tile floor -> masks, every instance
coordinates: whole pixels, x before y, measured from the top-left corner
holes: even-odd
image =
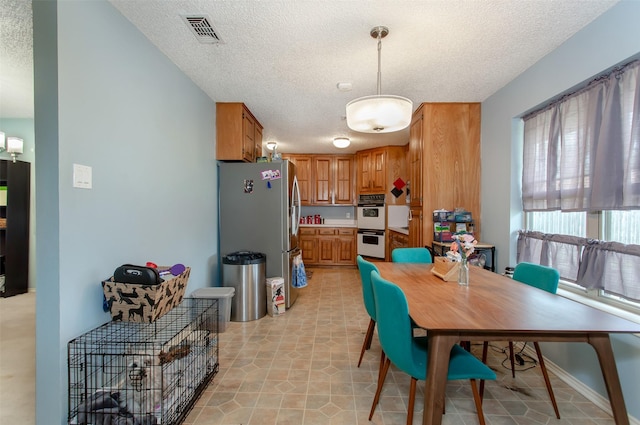
[[[405,424],[409,377],[393,368],[387,377],[381,401],[371,422],[368,415],[375,388],[380,351],[376,335],[360,369],[356,367],[362,343],[369,319],[363,305],[358,270],[314,269],[313,277],[293,307],[284,315],[245,323],[231,322],[220,336],[220,371],[198,401],[184,423],[196,425],[274,425],[353,425],[357,424],[392,425]],[[501,364],[506,357],[503,353],[493,350],[489,363],[496,371],[499,381],[487,383],[484,403],[485,417],[489,425],[530,424],[564,424],[607,425],[615,423],[612,418],[561,381],[551,376],[562,419],[556,420],[538,368],[518,372],[515,380]],[[0,424],[34,425],[34,322],[35,294],[27,294],[0,300]],[[451,382],[447,387],[445,425],[468,425],[477,423],[469,382]],[[422,419],[423,382],[419,382],[414,423],[420,424]]]

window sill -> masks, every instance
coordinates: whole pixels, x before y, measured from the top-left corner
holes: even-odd
[[[640,324],[640,314],[629,311],[612,305],[605,302],[596,300],[593,298],[567,288],[558,287],[557,294],[585,305],[589,306],[635,323]],[[640,334],[634,334],[635,336],[640,337]]]

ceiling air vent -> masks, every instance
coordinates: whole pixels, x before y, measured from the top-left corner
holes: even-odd
[[[204,15],[182,15],[183,19],[199,41],[202,43],[210,43],[219,44],[223,42],[211,25],[208,16]]]

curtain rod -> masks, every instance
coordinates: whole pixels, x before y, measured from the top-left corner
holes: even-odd
[[[607,80],[613,75],[617,78],[630,67],[637,64],[640,64],[640,60],[636,59],[623,65],[617,66],[607,72],[597,76],[585,83],[581,84],[579,88],[568,93],[561,95],[544,106],[526,114],[521,119],[526,120],[536,115],[546,111],[565,101],[569,98],[582,93],[585,91],[590,89],[597,84]]]

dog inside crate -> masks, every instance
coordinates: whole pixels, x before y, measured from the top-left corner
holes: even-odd
[[[217,340],[214,345],[211,340],[212,336],[205,323],[193,321],[176,333],[176,326],[163,327],[130,323],[111,322],[105,326],[110,330],[85,335],[81,343],[75,344],[70,343],[69,351],[70,407],[70,424],[91,425],[134,425],[173,424],[193,397],[195,392],[217,368]]]

